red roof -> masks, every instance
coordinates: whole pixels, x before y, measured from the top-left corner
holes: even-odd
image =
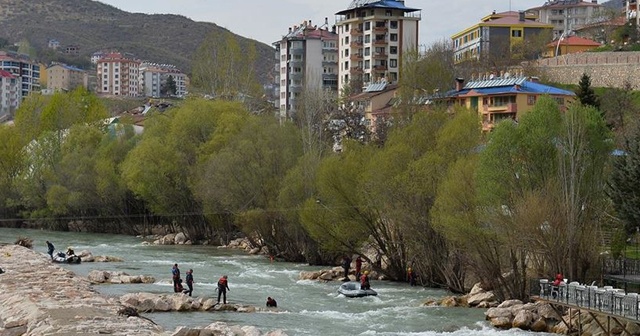
[[[11,78],[17,78],[13,74],[5,70],[0,70],[0,77]]]
[[[589,46],[598,47],[602,45],[602,44],[592,40],[576,36],[571,36],[563,38],[560,42],[560,45],[565,46]],[[556,40],[546,45],[552,47],[554,47],[558,45],[558,41]]]

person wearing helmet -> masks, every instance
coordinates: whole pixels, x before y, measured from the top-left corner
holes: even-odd
[[[231,291],[230,290],[228,286],[228,277],[227,275],[223,275],[218,281],[217,286],[218,294],[217,305],[218,303],[219,305],[221,296],[223,297],[223,304],[227,304],[226,295],[227,290]]]
[[[370,284],[368,275],[369,273],[370,272],[365,270],[360,278],[361,288],[362,290],[366,290],[370,289]]]

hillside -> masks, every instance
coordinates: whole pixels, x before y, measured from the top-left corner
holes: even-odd
[[[207,35],[213,32],[223,32],[227,30],[212,23],[196,22],[180,15],[153,15],[129,13],[97,1],[87,0],[0,0],[0,36],[14,42],[27,39],[31,45],[40,51],[46,49],[49,39],[57,39],[63,48],[68,45],[79,45],[81,55],[88,57],[95,51],[116,49],[123,52],[133,53],[136,57],[153,62],[174,64],[188,74],[193,53]],[[256,71],[260,76],[261,82],[267,82],[275,62],[272,47],[256,41],[258,56]],[[241,46],[253,40],[238,36]]]

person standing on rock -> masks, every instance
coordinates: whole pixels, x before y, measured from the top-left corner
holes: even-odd
[[[362,261],[363,263],[363,261],[360,255],[358,255],[355,261],[355,275],[356,279],[359,279],[361,275]]]
[[[345,281],[349,281],[349,271],[351,264],[351,259],[349,256],[345,255],[343,258],[342,263],[342,267],[344,271],[344,275]]]
[[[53,261],[53,254],[55,250],[55,248],[53,244],[51,242],[47,241],[46,240],[47,248],[48,248],[48,252],[47,252],[50,256]]]
[[[179,268],[177,263],[173,265],[172,271],[172,275],[174,290],[174,292],[180,292],[179,288],[180,272]]]
[[[223,298],[223,303],[225,304],[227,303],[226,294],[227,290],[231,291],[230,290],[228,286],[228,277],[227,275],[223,275],[218,281],[217,285],[218,295],[217,300],[217,304],[221,303],[220,302],[221,294]]]
[[[186,274],[186,283],[188,287],[189,288],[182,293],[187,294],[192,297],[193,285],[193,270],[191,269],[189,269]]]

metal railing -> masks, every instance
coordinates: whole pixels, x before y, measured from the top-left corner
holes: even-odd
[[[581,284],[574,282],[567,284],[563,283],[557,286],[553,285],[548,279],[539,279],[539,297],[549,301],[554,301],[579,308],[588,309],[639,321],[639,311],[640,301],[638,293],[625,293],[623,289],[618,289],[611,286],[598,287]]]

